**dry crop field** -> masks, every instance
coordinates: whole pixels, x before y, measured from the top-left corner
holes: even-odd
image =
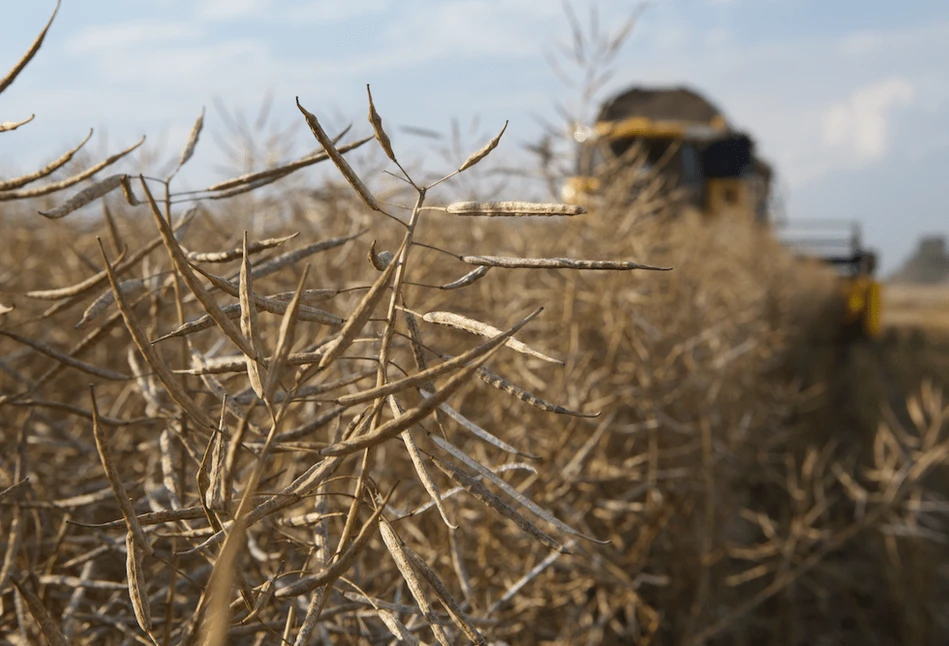
[[[915,327],[926,329],[938,334],[949,334],[949,286],[942,285],[889,284],[884,286],[886,302],[883,321],[884,327],[895,328]]]
[[[833,282],[822,271],[799,266],[766,232],[740,221],[705,223],[681,214],[675,196],[641,168],[614,171],[619,191],[590,212],[557,203],[455,201],[451,182],[490,155],[503,154],[503,132],[425,185],[400,165],[370,94],[368,138],[325,132],[307,96],[296,101],[313,153],[184,195],[174,181],[202,142],[203,114],[167,174],[145,176],[121,153],[104,160],[69,154],[34,172],[0,179],[0,403],[0,644],[107,644],[512,644],[941,643],[949,637],[945,527],[949,415],[937,376],[900,360],[903,345],[836,347]],[[347,152],[372,146],[402,182],[379,182],[379,171],[352,166]],[[35,48],[0,81],[0,93],[23,71]],[[336,169],[328,182],[307,173],[313,165]],[[9,120],[1,128],[38,127]]]

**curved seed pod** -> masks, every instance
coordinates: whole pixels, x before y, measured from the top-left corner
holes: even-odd
[[[284,267],[295,263],[311,255],[340,246],[362,235],[366,231],[361,231],[354,234],[314,243],[301,248],[287,252],[253,268],[252,276],[256,279],[269,275]]]
[[[31,116],[23,120],[16,122],[0,122],[0,133],[16,130],[18,128],[29,123],[35,118],[35,114],[31,114]]]
[[[147,539],[143,529],[133,508],[126,490],[114,463],[108,441],[101,423],[94,388],[90,385],[93,421],[93,432],[96,445],[108,482],[118,503],[132,540],[148,555],[153,555],[153,549]]]
[[[454,622],[472,642],[481,646],[487,646],[487,642],[464,613],[460,606],[441,579],[435,572],[420,556],[407,546],[403,546],[406,554],[413,568],[428,582]]]
[[[24,55],[4,77],[0,81],[0,93],[7,89],[32,59],[41,47],[50,27],[60,8],[61,0],[57,0],[54,10],[48,21]]]
[[[600,416],[601,412],[587,413],[566,408],[546,401],[507,380],[482,366],[477,373],[480,378],[490,385],[501,390],[530,405],[543,411],[572,416],[588,418],[595,418]]]
[[[10,331],[0,329],[0,335],[6,336],[21,344],[26,345],[43,354],[63,364],[74,368],[91,375],[114,381],[127,381],[129,377],[120,373],[84,362],[39,342]]]
[[[130,180],[128,176],[125,176],[121,183],[122,192],[128,204],[133,207],[139,205],[141,202],[136,198],[132,189]]]
[[[296,103],[298,108],[303,114],[310,129],[339,170],[368,207],[375,211],[382,212],[382,209],[374,197],[346,160],[339,152],[320,124],[316,116],[305,109],[300,103],[297,96]]]
[[[389,251],[383,251],[376,254],[376,242],[374,239],[371,244],[368,256],[375,269],[382,272],[387,267],[394,257],[393,253]]]
[[[456,280],[438,287],[443,290],[451,290],[465,287],[479,280],[487,274],[491,267],[487,266],[478,266],[478,267]]]
[[[247,232],[243,233],[243,256],[240,273],[239,295],[241,332],[248,341],[254,351],[254,355],[245,354],[247,373],[251,386],[258,397],[263,398],[266,369],[263,359],[264,355],[261,338],[259,332],[257,309],[251,297],[253,286],[252,278],[250,272]]]
[[[108,309],[115,301],[115,293],[110,289],[104,292],[84,311],[81,320],[75,325],[76,329],[80,329]],[[145,282],[141,279],[132,279],[123,281],[118,286],[123,295],[134,300],[146,292]]]
[[[217,326],[245,355],[256,357],[256,352],[229,318],[221,312],[220,307],[211,295],[207,292],[194,273],[170,226],[162,214],[157,203],[151,193],[143,176],[138,176],[141,186],[146,195],[154,220],[172,261],[184,283],[194,295],[207,313],[213,318]]]
[[[432,440],[442,449],[493,483],[522,506],[526,508],[536,515],[565,533],[571,534],[602,545],[609,544],[609,541],[603,541],[581,533],[558,519],[535,503],[490,470],[468,456],[448,441],[436,435],[431,435]]]
[[[316,308],[300,306],[298,314],[301,319],[311,321],[317,321],[328,325],[339,326],[343,324],[344,320],[336,315]],[[251,293],[252,302],[261,310],[277,314],[284,314],[288,307],[288,302],[284,300],[274,300]],[[217,288],[232,296],[239,297],[240,288],[229,281],[214,275],[196,266],[192,266]],[[258,276],[252,271],[249,275],[255,280]]]
[[[76,146],[42,168],[32,173],[0,182],[0,191],[11,190],[19,188],[36,180],[49,175],[70,161],[73,157],[91,138],[93,133],[91,128],[89,134]]]
[[[450,529],[458,529],[458,526],[451,522],[442,502],[441,494],[431,476],[424,462],[420,451],[412,433],[411,427],[400,433],[420,481],[434,503],[442,519]],[[395,417],[402,415],[404,410],[393,394],[386,399],[390,409]]]
[[[152,624],[148,597],[146,593],[146,585],[142,563],[144,556],[143,548],[137,542],[133,533],[129,531],[126,535],[127,561],[127,579],[129,596],[138,625],[147,633],[151,631]]]
[[[373,128],[374,133],[380,145],[389,159],[395,162],[396,158],[392,149],[390,140],[383,128],[381,117],[376,110],[373,101],[369,84],[366,85],[369,105],[369,120]]]
[[[391,263],[376,280],[370,289],[364,296],[345,324],[340,332],[339,337],[328,346],[319,364],[319,368],[323,369],[334,361],[352,344],[356,337],[368,321],[381,298],[386,291],[398,265],[397,263]]]
[[[125,176],[124,174],[111,176],[81,191],[68,200],[62,205],[49,211],[39,211],[40,214],[50,219],[57,219],[61,218],[107,194],[120,186]]]
[[[504,125],[501,130],[485,147],[474,153],[459,167],[458,172],[461,172],[471,167],[476,164],[484,158],[493,150],[497,147],[509,123],[510,122],[506,120]]]
[[[439,410],[453,419],[464,428],[477,437],[504,451],[530,459],[541,459],[541,457],[527,454],[524,453],[479,426],[464,416],[456,410],[446,404],[441,404]],[[429,397],[430,393],[423,390],[421,393],[423,397]]]
[[[186,255],[189,261],[193,262],[214,263],[222,263],[240,259],[244,252],[243,246],[239,246],[229,250],[216,252],[188,252]],[[260,252],[280,245],[298,236],[298,232],[287,236],[276,238],[272,238],[253,242],[247,245],[247,253],[252,254]]]
[[[264,391],[264,399],[270,400],[278,383],[279,378],[284,366],[287,362],[294,339],[298,317],[297,316],[304,287],[309,271],[309,265],[305,265],[297,286],[297,296],[291,300],[281,321],[277,343]]]
[[[546,546],[567,554],[571,553],[569,549],[545,532],[507,503],[488,489],[485,485],[450,462],[441,460],[433,456],[429,456],[440,470],[441,470],[452,480],[490,507],[513,522],[520,528]]]
[[[496,340],[491,339],[459,355],[432,367],[424,367],[420,363],[420,371],[397,380],[388,382],[370,389],[344,395],[337,399],[335,403],[348,407],[374,400],[394,394],[415,386],[434,392],[431,380],[457,368],[462,367],[496,345]]]
[[[448,213],[461,216],[485,216],[489,217],[502,216],[508,217],[521,216],[573,216],[587,213],[586,209],[577,205],[554,203],[536,203],[516,201],[486,202],[467,201],[450,204],[446,209]]]
[[[435,613],[430,603],[425,596],[424,592],[406,553],[401,540],[395,533],[387,521],[384,520],[378,524],[384,542],[395,562],[412,595],[430,626],[436,639],[444,646],[449,646],[451,642],[441,626]]]
[[[295,171],[330,158],[325,152],[321,151],[281,166],[263,171],[248,174],[213,185],[200,192],[211,192],[226,191],[230,189],[238,189],[233,194],[212,196],[212,199],[233,195],[274,182]],[[340,153],[348,152],[362,146],[374,137],[366,137],[355,142],[337,147]],[[348,129],[336,137],[334,142],[341,138]]]
[[[314,288],[305,290],[301,293],[300,300],[301,305],[311,305],[328,300],[340,294],[341,290],[336,288]],[[296,292],[290,291],[271,294],[264,297],[275,300],[290,302],[296,296]]]
[[[442,325],[459,329],[483,336],[492,337],[502,333],[501,330],[490,325],[452,312],[437,311],[424,314],[422,318],[427,322]],[[531,348],[522,342],[511,337],[504,344],[516,351],[530,355],[545,361],[560,365],[564,365],[563,361],[550,357]]]
[[[107,158],[77,174],[59,181],[30,189],[24,189],[13,191],[0,192],[0,201],[5,201],[38,197],[54,193],[79,183],[93,176],[101,170],[113,164],[136,149],[144,143],[145,139],[144,137],[128,148]]]
[[[124,321],[137,347],[174,401],[184,410],[200,425],[211,430],[216,430],[217,425],[194,401],[181,383],[150,344],[144,329],[138,321],[129,303],[118,290],[118,284],[112,265],[109,261],[101,241],[97,239],[102,257],[109,277],[110,284],[116,293],[116,303]]]
[[[11,577],[10,581],[16,590],[26,602],[29,611],[39,626],[44,636],[51,646],[68,646],[69,642],[62,633],[56,621],[54,621],[47,611],[44,603],[35,593],[28,589],[24,588],[22,584],[16,579]]]
[[[199,140],[200,134],[203,128],[203,122],[206,109],[202,106],[200,113],[193,125],[177,166],[169,178],[169,180],[174,177],[193,155],[194,151]]]
[[[631,270],[638,269],[660,271],[671,271],[672,267],[662,267],[638,263],[630,261],[596,260],[585,260],[566,258],[533,258],[490,256],[462,256],[461,260],[468,264],[494,267],[515,268],[559,268],[597,270]]]

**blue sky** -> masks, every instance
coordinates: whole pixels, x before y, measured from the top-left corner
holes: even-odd
[[[17,120],[36,112],[36,122],[0,139],[0,175],[47,161],[96,127],[92,150],[129,144],[143,134],[172,152],[178,150],[201,106],[208,106],[207,131],[224,132],[211,99],[255,113],[266,93],[273,92],[275,118],[286,125],[298,124],[301,150],[314,146],[292,103],[295,95],[309,108],[342,126],[348,116],[365,132],[365,83],[369,83],[397,148],[421,160],[429,143],[396,131],[400,124],[448,131],[451,116],[466,124],[478,116],[480,128],[469,140],[476,147],[508,118],[512,122],[500,153],[516,159],[520,145],[538,136],[535,112],[554,120],[553,101],[573,96],[548,67],[543,55],[568,34],[560,3],[543,0],[329,0],[302,2],[287,0],[65,0],[45,46],[23,76],[0,99],[0,121]],[[892,270],[922,234],[949,229],[949,1],[934,0],[652,0],[620,56],[609,91],[633,84],[689,84],[710,96],[736,125],[750,131],[778,172],[789,218],[854,217],[863,221],[867,240],[883,251],[883,270]],[[53,8],[52,0],[0,0],[0,68],[6,69],[22,54]],[[182,180],[197,185],[214,178],[215,145],[206,139]],[[599,0],[601,23],[610,28],[626,17],[636,2]],[[590,0],[572,2],[582,19]]]

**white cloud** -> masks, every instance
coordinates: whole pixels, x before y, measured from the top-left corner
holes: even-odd
[[[147,43],[152,44],[196,39],[202,33],[196,26],[182,22],[160,21],[144,21],[114,24],[104,27],[93,27],[85,29],[68,40],[65,45],[66,51],[72,54],[86,54],[96,52],[103,52],[133,46],[137,47]]]
[[[894,110],[912,105],[916,96],[914,84],[905,78],[889,78],[860,88],[846,100],[835,105],[828,110],[823,119],[823,141],[827,146],[847,149],[865,161],[877,161],[887,153],[889,121]]]
[[[197,13],[200,18],[222,21],[244,19],[264,13],[269,13],[273,6],[273,0],[203,0],[198,8]]]

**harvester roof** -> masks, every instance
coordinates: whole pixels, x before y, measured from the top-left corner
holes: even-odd
[[[697,122],[709,124],[722,121],[724,118],[717,106],[698,93],[685,87],[659,88],[634,87],[615,96],[603,105],[597,119],[598,122],[617,121],[633,118],[642,118],[657,121],[674,121]]]

